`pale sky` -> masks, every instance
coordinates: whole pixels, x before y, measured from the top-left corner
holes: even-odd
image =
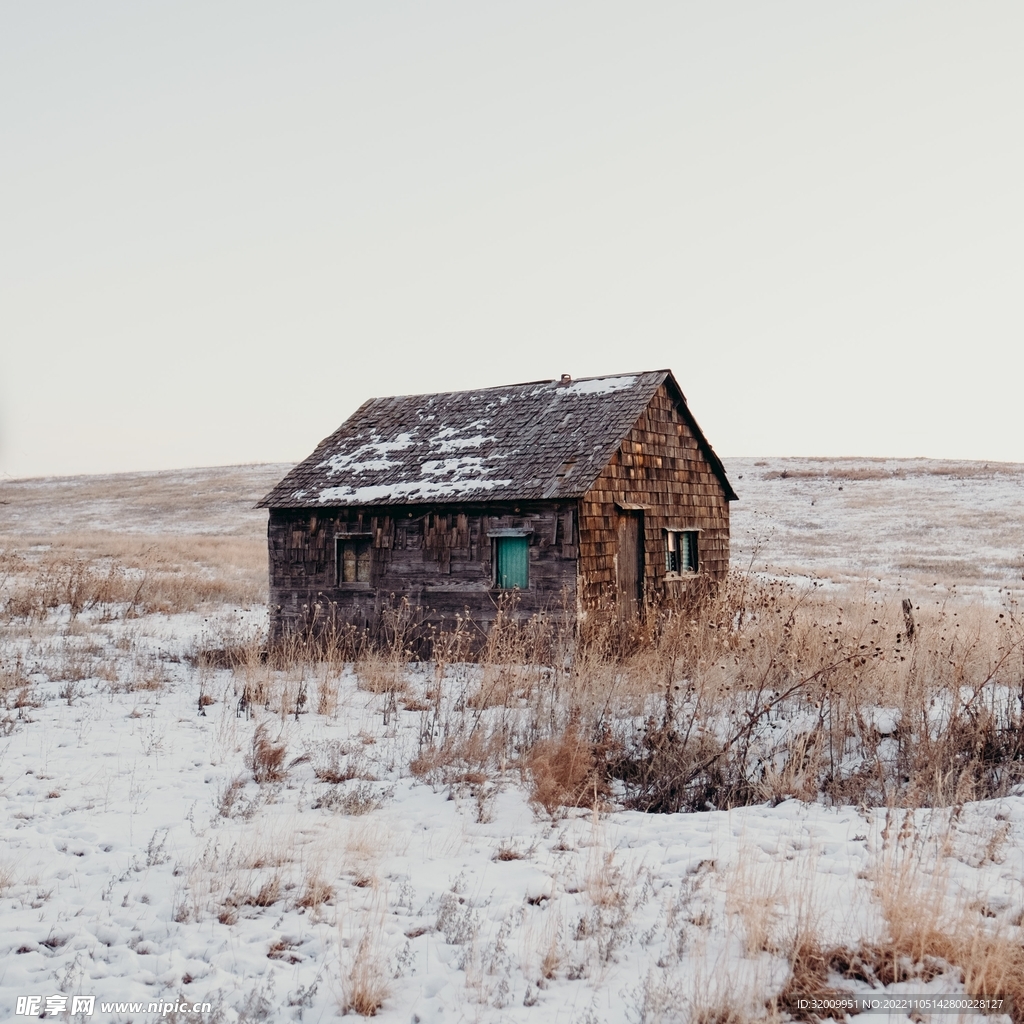
[[[301,459],[367,397],[671,367],[720,455],[917,455],[1024,461],[1024,253],[1024,3],[884,2],[459,3],[47,2],[7,0],[0,8],[0,475],[9,477]]]

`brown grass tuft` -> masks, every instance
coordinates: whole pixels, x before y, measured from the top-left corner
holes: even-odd
[[[526,755],[526,766],[530,782],[530,799],[553,818],[565,807],[595,807],[605,802],[609,795],[608,783],[604,773],[602,752],[598,745],[581,737],[575,728],[571,727],[559,736],[538,742]]]
[[[279,875],[275,874],[260,886],[256,894],[248,896],[244,902],[248,905],[260,907],[268,907],[277,902],[280,897],[282,883]]]
[[[265,723],[261,723],[255,728],[250,752],[246,755],[245,763],[252,773],[254,780],[260,784],[281,781],[285,776],[284,764],[286,756],[286,743],[271,740]]]
[[[354,951],[351,964],[343,977],[343,999],[341,1008],[343,1013],[353,1013],[367,1017],[375,1016],[382,1007],[389,994],[390,988],[385,971],[386,959],[382,956],[381,941],[381,921],[369,925],[363,933]]]
[[[325,903],[331,900],[334,896],[334,887],[324,879],[318,867],[313,867],[307,873],[303,890],[296,903],[297,906],[310,910],[317,910]]]

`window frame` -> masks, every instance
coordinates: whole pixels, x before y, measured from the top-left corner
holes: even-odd
[[[664,529],[665,577],[671,579],[687,579],[699,575],[701,562],[700,528],[688,527],[672,527]],[[692,561],[692,565],[684,567],[684,561]]]
[[[335,581],[337,589],[371,589],[374,564],[373,534],[369,532],[355,533],[335,534]],[[356,545],[356,580],[344,580],[344,546],[349,543]],[[359,558],[360,548],[364,546],[366,558],[366,580],[359,580]]]

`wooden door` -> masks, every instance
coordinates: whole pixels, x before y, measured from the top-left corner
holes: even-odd
[[[643,595],[644,562],[643,539],[643,513],[638,511],[623,511],[620,515],[618,525],[618,549],[616,557],[617,595],[617,610],[620,621],[626,622],[635,621],[639,616],[642,607]]]
[[[510,589],[517,588],[524,591],[528,586],[529,558],[528,539],[524,537],[502,537],[497,539],[497,584],[500,589]]]

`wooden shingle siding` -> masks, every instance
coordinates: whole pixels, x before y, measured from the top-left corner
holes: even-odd
[[[726,491],[689,427],[667,386],[662,385],[597,480],[580,501],[580,598],[583,608],[611,607],[615,604],[616,554],[620,506],[643,506],[645,563],[645,603],[670,604],[685,594],[696,578],[665,579],[665,530],[699,529],[700,575],[718,582],[727,575],[729,560],[729,503]]]

